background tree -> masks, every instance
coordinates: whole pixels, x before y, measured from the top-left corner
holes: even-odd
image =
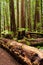
[[[0,38],[1,36],[1,0],[0,2]]]
[[[25,15],[24,4],[25,0],[21,0],[21,27],[24,28],[25,28],[25,21],[26,23],[25,19]]]
[[[14,6],[14,1],[13,0],[9,0],[9,4],[10,10],[10,17],[11,27],[11,31],[15,32],[14,33],[15,36],[16,29],[15,18]]]
[[[31,0],[28,0],[28,27],[31,32],[32,27],[31,29],[31,22],[32,24],[31,19]]]
[[[43,0],[41,0],[41,15],[42,27],[42,31],[43,29]]]
[[[1,31],[3,31],[7,29],[8,30],[9,29],[10,30],[11,28],[11,32],[12,30],[15,34],[16,29],[19,28],[26,28],[24,27],[28,28],[28,30],[32,31],[36,31],[36,30],[40,32],[42,29],[43,31],[43,4],[42,0],[38,1],[40,0],[33,0],[35,1],[31,0],[0,0],[1,4],[0,9],[1,7],[0,11],[1,15],[0,19],[1,17],[1,24],[0,22],[1,26]]]
[[[35,10],[35,14],[34,25],[34,29],[36,32],[37,29],[37,25],[39,21],[40,23],[40,18],[39,7],[39,0],[36,0]]]
[[[17,28],[19,28],[19,0],[17,0]]]

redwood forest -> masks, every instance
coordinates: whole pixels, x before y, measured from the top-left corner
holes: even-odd
[[[43,65],[43,0],[0,0],[0,65]]]

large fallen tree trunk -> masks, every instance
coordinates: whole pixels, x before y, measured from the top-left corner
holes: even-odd
[[[0,39],[0,45],[4,47],[10,51],[16,59],[18,61],[23,65],[43,65],[43,53],[39,50],[36,48],[28,46],[24,44],[19,43],[13,40],[4,39]]]
[[[29,34],[30,36],[30,38],[43,38],[43,33],[35,32],[28,32],[30,31],[26,32],[26,34],[27,38]]]
[[[33,46],[37,46],[38,45],[42,46],[43,44],[43,38],[38,38],[36,39],[26,39],[29,43],[30,41],[30,45]]]

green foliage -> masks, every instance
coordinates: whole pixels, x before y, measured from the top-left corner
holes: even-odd
[[[25,44],[29,46],[30,44],[30,42],[26,41],[25,38],[22,40],[18,40],[19,43],[21,43]]]
[[[40,47],[41,50],[43,50],[43,47]]]
[[[4,33],[5,35],[8,34],[13,34],[13,32],[12,31],[4,30],[5,31],[1,32],[2,36]]]
[[[28,45],[29,47],[30,43],[29,41],[28,41],[26,41],[26,45]]]
[[[43,50],[43,46],[37,46],[37,48]]]
[[[37,46],[38,50],[40,47],[41,46]]]
[[[7,4],[9,1],[10,0],[6,0]]]
[[[26,32],[30,29],[28,28],[19,28],[18,31],[26,31]]]
[[[24,28],[19,28],[18,31],[24,31],[26,29]]]
[[[1,33],[2,35],[2,37],[9,39],[13,39],[13,32],[6,30]]]

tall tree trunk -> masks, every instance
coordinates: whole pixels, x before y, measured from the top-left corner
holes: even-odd
[[[28,7],[28,27],[31,32],[31,7],[30,2],[31,4],[30,0],[28,0],[28,4],[29,2]]]
[[[7,25],[6,23],[7,29],[9,32],[9,26],[8,15],[8,11],[6,7],[9,7],[7,5],[7,1],[6,4],[5,11],[6,17],[6,21]]]
[[[17,0],[17,28],[19,28],[19,0]]]
[[[1,1],[0,3],[0,38],[1,36]]]
[[[1,21],[1,23],[3,22],[3,32],[5,30],[6,27],[5,27],[5,22],[6,21],[5,18],[6,18],[5,13],[6,10],[5,10],[5,4],[6,4],[6,2],[4,3],[4,0],[3,3],[2,3],[3,7],[2,7],[2,10],[3,12],[1,13],[3,15],[3,21]],[[1,25],[2,25],[2,24]],[[2,28],[1,29],[2,29]]]
[[[25,0],[21,0],[21,27],[24,28],[25,28],[25,13],[24,8],[25,10],[24,6]]]
[[[41,15],[42,27],[42,31],[43,29],[43,0],[41,0]]]
[[[37,22],[40,22],[40,18],[39,9],[39,2],[40,1],[36,0],[35,12],[35,16],[34,23],[34,31],[38,30],[37,29]]]
[[[15,36],[16,29],[15,18],[14,7],[14,1],[13,0],[9,0],[10,12],[10,17],[11,27],[11,31],[15,32],[14,33]]]
[[[40,11],[40,27],[39,25],[40,30],[38,31],[42,32],[42,26],[41,15],[41,0],[39,1]]]

